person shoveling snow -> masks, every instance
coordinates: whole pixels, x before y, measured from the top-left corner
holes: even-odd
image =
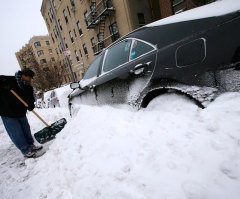
[[[36,152],[44,147],[38,146],[34,145],[34,140],[32,136],[29,124],[26,115],[27,110],[31,111],[35,108],[34,103],[33,89],[31,85],[31,82],[34,75],[34,72],[29,69],[23,69],[22,71],[18,71],[14,76],[0,76],[0,88],[1,92],[0,101],[0,113],[3,123],[8,134],[10,138],[15,145],[21,152],[25,157],[29,158],[36,157]],[[9,90],[14,90],[28,103],[28,107],[25,107]]]
[[[34,102],[33,89],[31,85],[31,82],[34,75],[34,72],[29,69],[23,69],[22,71],[18,71],[15,76],[0,76],[0,86],[1,92],[0,103],[1,105],[0,110],[0,114],[2,118],[5,128],[9,136],[15,145],[22,153],[26,158],[32,158],[39,157],[45,153],[38,153],[36,152],[44,147],[34,145],[34,140],[32,136],[30,128],[26,115],[27,110],[32,111],[47,127],[41,130],[34,134],[34,136],[39,143],[42,144],[54,138],[56,134],[62,130],[66,123],[65,117],[49,126],[34,110]]]

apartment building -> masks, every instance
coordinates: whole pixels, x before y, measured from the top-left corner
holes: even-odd
[[[36,60],[34,55],[33,54],[31,46],[28,44],[26,44],[26,45],[21,48],[23,49],[21,49],[17,52],[15,54],[18,61],[19,65],[21,69],[28,68],[32,67],[34,65],[35,61]]]
[[[132,13],[128,0],[95,0],[91,1],[87,0],[50,0],[51,5],[49,4],[49,0],[43,0],[41,10],[42,15],[46,23],[50,37],[53,43],[55,51],[62,60],[65,59],[64,51],[69,52],[67,56],[72,67],[73,72],[79,81],[81,79],[83,74],[95,57],[101,50],[109,45],[120,37],[130,32],[136,28],[152,21],[151,12],[148,1],[144,0],[137,0],[141,2],[136,8],[132,7],[136,14],[139,13],[139,17],[141,18],[145,17],[145,20],[140,20],[140,26],[136,20],[132,20]],[[64,44],[62,48],[61,42],[60,33]]]
[[[56,53],[53,49],[52,47],[53,47],[51,40],[50,40],[49,36],[35,36],[31,38],[28,44],[27,44],[23,47],[19,51],[15,53],[16,57],[21,68],[21,69],[25,68],[29,68],[33,67],[36,62],[40,64],[44,64],[50,61],[55,62],[58,57]]]
[[[100,53],[102,49],[106,47],[119,38],[140,27],[157,20],[210,2],[213,0],[42,0],[41,12],[46,24],[50,38],[53,44],[55,53],[62,60],[68,59],[76,79],[80,80],[88,67],[94,59],[96,55]]]

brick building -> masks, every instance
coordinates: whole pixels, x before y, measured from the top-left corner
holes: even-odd
[[[66,59],[64,53],[65,52],[74,75],[77,80],[81,80],[84,73],[97,54],[103,49],[119,38],[132,31],[144,25],[159,19],[167,17],[195,7],[200,6],[213,1],[214,0],[42,0],[41,12],[46,24],[50,38],[53,44],[56,55],[62,60]]]
[[[46,63],[50,61],[54,62],[58,57],[55,52],[52,48],[53,46],[49,36],[35,36],[31,38],[28,44],[27,44],[21,49],[17,52],[15,54],[21,69],[26,68],[30,68],[34,66],[35,61],[40,64],[42,64]]]

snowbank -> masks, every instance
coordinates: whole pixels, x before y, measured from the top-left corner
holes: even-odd
[[[123,107],[119,108],[106,106],[99,107],[81,106],[77,116],[71,119],[67,117],[68,123],[64,129],[50,145],[46,154],[40,158],[22,161],[8,163],[9,160],[19,156],[17,151],[10,143],[5,134],[1,133],[0,146],[1,160],[1,177],[0,190],[1,198],[8,199],[12,198],[17,199],[37,199],[41,198],[60,199],[96,198],[109,199],[154,199],[165,198],[176,199],[183,198],[200,199],[204,198],[209,199],[238,199],[240,194],[239,186],[240,182],[240,147],[239,143],[240,137],[240,108],[239,104],[240,98],[240,93],[228,93],[221,96],[203,111],[185,99],[177,97],[173,94],[162,96],[153,101],[147,109],[136,111]],[[40,113],[51,122],[66,114],[66,109],[42,109]],[[34,132],[40,128],[40,122],[34,116],[29,114],[29,119]]]

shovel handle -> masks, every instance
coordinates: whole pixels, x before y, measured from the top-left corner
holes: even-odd
[[[28,107],[28,104],[17,94],[14,90],[10,90],[12,94],[13,94],[23,103],[25,107]],[[44,124],[48,127],[50,126],[36,113],[33,109],[32,111]]]
[[[24,104],[25,107],[28,107],[28,105],[17,93],[13,90],[9,90]]]
[[[44,124],[48,127],[50,126],[36,113],[33,109],[32,111]]]

